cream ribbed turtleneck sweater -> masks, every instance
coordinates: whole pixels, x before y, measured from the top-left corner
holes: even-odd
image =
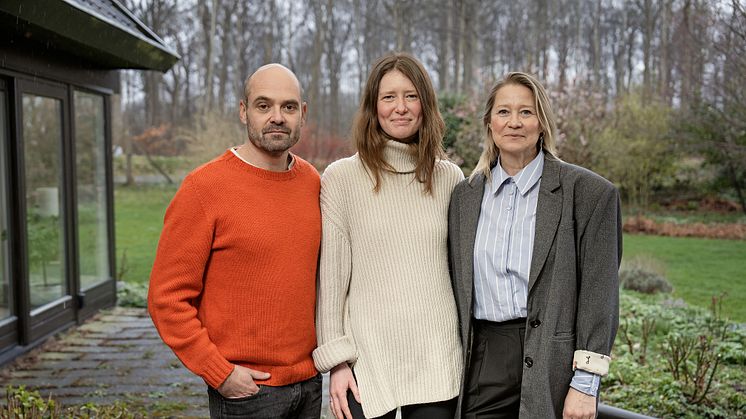
[[[416,181],[414,173],[416,162],[413,146],[389,140],[386,146],[384,157],[397,173],[384,172],[379,193],[373,193],[373,183],[357,154],[330,164],[323,174],[321,184],[322,233],[317,312],[317,335],[319,347],[312,353],[317,369],[324,372],[343,362],[351,362],[357,380],[366,417],[380,416],[400,406],[447,400],[458,395],[462,364],[457,314],[447,266],[447,212],[452,189],[464,176],[453,162],[437,161],[434,175],[432,196],[424,193],[424,185]]]

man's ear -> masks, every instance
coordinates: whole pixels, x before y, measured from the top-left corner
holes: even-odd
[[[301,106],[302,114],[301,122],[301,126],[305,125],[307,118],[307,102],[303,102]]]
[[[246,114],[247,110],[247,106],[243,99],[242,101],[241,99],[239,106],[239,117],[240,121],[244,124],[247,124],[247,116]]]

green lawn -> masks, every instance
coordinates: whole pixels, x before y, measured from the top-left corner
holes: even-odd
[[[703,307],[710,307],[713,296],[718,296],[723,292],[727,292],[723,305],[723,313],[734,321],[746,323],[746,253],[746,241],[664,237],[658,236],[628,235],[624,235],[624,259],[628,260],[637,255],[650,256],[664,263],[667,277],[674,287],[673,295],[689,303]]]
[[[624,259],[628,260],[637,255],[649,256],[664,263],[668,279],[674,287],[674,297],[683,299],[688,303],[704,307],[710,306],[712,296],[718,296],[724,291],[728,292],[723,304],[725,314],[736,321],[746,324],[746,241],[681,238],[635,235],[624,235]],[[122,256],[126,250],[126,271],[123,277],[126,282],[142,283],[148,282],[165,210],[176,190],[176,186],[141,186],[130,188],[117,186],[115,193],[116,238],[117,270],[122,269]]]
[[[128,187],[116,186],[115,191],[116,251],[117,259],[117,270],[121,272],[123,265],[126,270],[123,275],[123,279],[128,282],[145,283],[149,282],[149,276],[162,226],[165,210],[176,191],[176,186],[144,186]],[[123,256],[126,251],[126,260],[123,264]]]

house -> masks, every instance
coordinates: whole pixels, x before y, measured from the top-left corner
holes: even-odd
[[[111,130],[111,99],[119,90],[119,69],[147,69],[165,72],[179,59],[178,55],[116,0],[1,0],[0,8],[0,365],[42,342],[53,333],[80,322],[102,308],[114,305],[116,300]]]

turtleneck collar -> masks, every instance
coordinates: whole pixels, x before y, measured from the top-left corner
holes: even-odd
[[[405,173],[412,173],[415,171],[417,164],[417,147],[416,143],[410,144],[400,142],[392,140],[388,140],[385,145],[383,156],[386,162],[391,165],[396,173],[404,174]]]

